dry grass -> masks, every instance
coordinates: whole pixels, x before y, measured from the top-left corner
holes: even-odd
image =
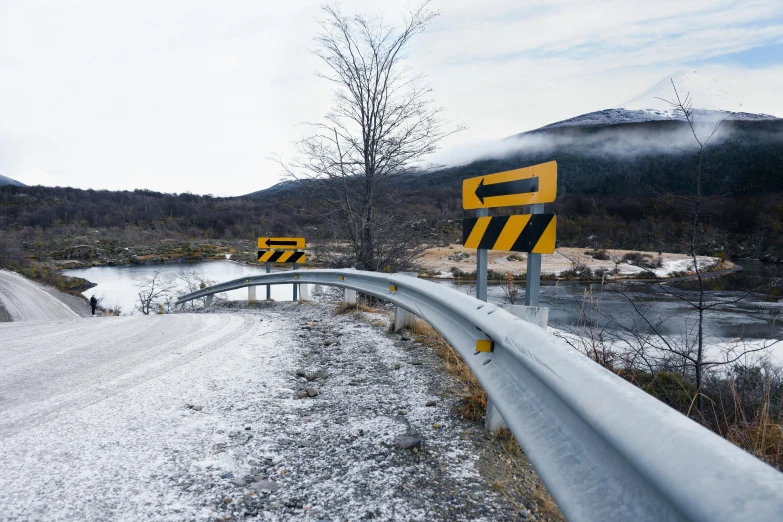
[[[533,503],[538,518],[549,521],[561,521],[565,519],[540,478],[536,476],[532,485],[517,478],[522,472],[520,463],[524,457],[523,451],[509,430],[504,428],[497,431],[494,436],[500,444],[500,448],[505,457],[505,465],[500,478],[492,483],[491,488],[505,497],[516,509],[520,510],[529,508],[521,499],[525,499],[528,504]]]
[[[352,313],[357,312],[367,312],[372,313],[380,311],[362,303],[354,303],[340,302],[335,308],[332,315],[340,315]]]
[[[460,402],[455,408],[455,413],[471,420],[480,420],[486,413],[487,396],[468,366],[446,339],[426,322],[416,318],[411,333],[416,341],[434,349],[437,355],[443,359],[443,368],[446,373],[455,377],[463,384],[463,391]]]
[[[758,408],[749,415],[744,414],[746,410],[742,406],[742,401],[735,382],[731,380],[731,398],[732,402],[730,414],[726,414],[724,408],[717,409],[724,414],[720,423],[719,434],[738,446],[779,470],[783,470],[783,425],[780,418],[776,418],[772,412],[771,401],[771,382],[768,377],[764,383],[761,403]]]
[[[535,513],[539,520],[559,522],[565,520],[540,479],[536,476],[533,486],[520,478],[526,473],[522,470],[529,464],[521,448],[508,429],[503,429],[496,432],[495,436],[499,443],[505,464],[499,478],[491,483],[490,488],[506,497],[517,510],[530,509],[525,504],[533,503]],[[443,361],[442,367],[446,373],[455,377],[463,386],[460,402],[454,409],[455,413],[465,418],[476,421],[481,420],[486,412],[487,396],[468,366],[446,339],[429,324],[416,317],[410,333],[416,342],[432,348]]]

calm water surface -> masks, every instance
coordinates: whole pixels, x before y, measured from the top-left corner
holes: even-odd
[[[145,265],[106,266],[67,270],[63,271],[66,275],[84,278],[98,285],[82,293],[87,298],[93,295],[102,299],[102,307],[120,306],[124,316],[133,313],[138,301],[139,286],[145,278],[150,278],[159,270],[163,277],[173,281],[179,288],[173,294],[178,295],[187,293],[187,289],[180,279],[182,272],[198,273],[198,281],[202,280],[208,285],[232,280],[252,275],[257,275],[267,272],[264,266],[247,265],[225,260],[226,261],[171,262],[163,264]],[[292,300],[293,294],[292,285],[276,285],[271,287],[271,298],[278,301]],[[219,294],[220,296],[233,300],[247,300],[247,288]],[[256,293],[257,299],[266,299],[266,287],[257,287]]]

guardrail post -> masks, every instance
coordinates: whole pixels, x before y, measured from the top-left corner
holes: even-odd
[[[307,284],[300,284],[299,287],[299,299],[302,300],[307,301],[310,299],[309,290],[309,285]]]
[[[529,306],[512,304],[499,304],[498,307],[503,309],[517,317],[545,329],[547,328],[549,307]]]
[[[214,294],[208,294],[206,297],[205,304],[205,308],[209,307],[212,305]]]
[[[256,286],[248,286],[248,302],[251,303],[256,301]]]
[[[343,302],[350,304],[356,304],[357,300],[357,294],[356,290],[345,288],[343,288]]]
[[[507,427],[506,423],[490,399],[488,397],[487,402],[485,420],[485,428],[487,431],[494,432]]]
[[[412,328],[415,323],[415,316],[410,312],[399,306],[395,306],[395,314],[393,328],[395,332],[401,330],[405,328]]]
[[[175,312],[179,312],[182,311],[183,307],[184,307],[184,303],[180,303],[180,304],[175,305]]]

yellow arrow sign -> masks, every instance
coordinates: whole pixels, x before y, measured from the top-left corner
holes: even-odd
[[[258,249],[278,249],[282,250],[289,249],[304,249],[306,246],[305,238],[297,237],[258,237]]]
[[[548,203],[555,200],[557,189],[557,165],[555,161],[524,168],[467,179],[463,181],[463,209],[475,209]]]

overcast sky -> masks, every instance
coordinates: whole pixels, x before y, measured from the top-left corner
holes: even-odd
[[[238,195],[268,187],[279,181],[280,169],[269,157],[291,158],[294,141],[307,131],[299,123],[319,120],[329,107],[330,85],[314,76],[321,66],[310,53],[323,1],[299,0],[272,2],[258,0],[0,0],[0,174],[28,183],[106,189],[146,188],[165,192]],[[409,50],[411,68],[427,75],[434,97],[448,118],[468,127],[448,140],[436,160],[445,162],[500,138],[584,113],[620,105],[680,69],[695,69],[713,76],[739,96],[745,111],[783,115],[783,0],[741,1],[701,0],[545,0],[434,0],[430,6],[441,14]],[[378,2],[346,0],[341,3],[344,12],[380,13],[391,22],[412,3],[407,0]]]

